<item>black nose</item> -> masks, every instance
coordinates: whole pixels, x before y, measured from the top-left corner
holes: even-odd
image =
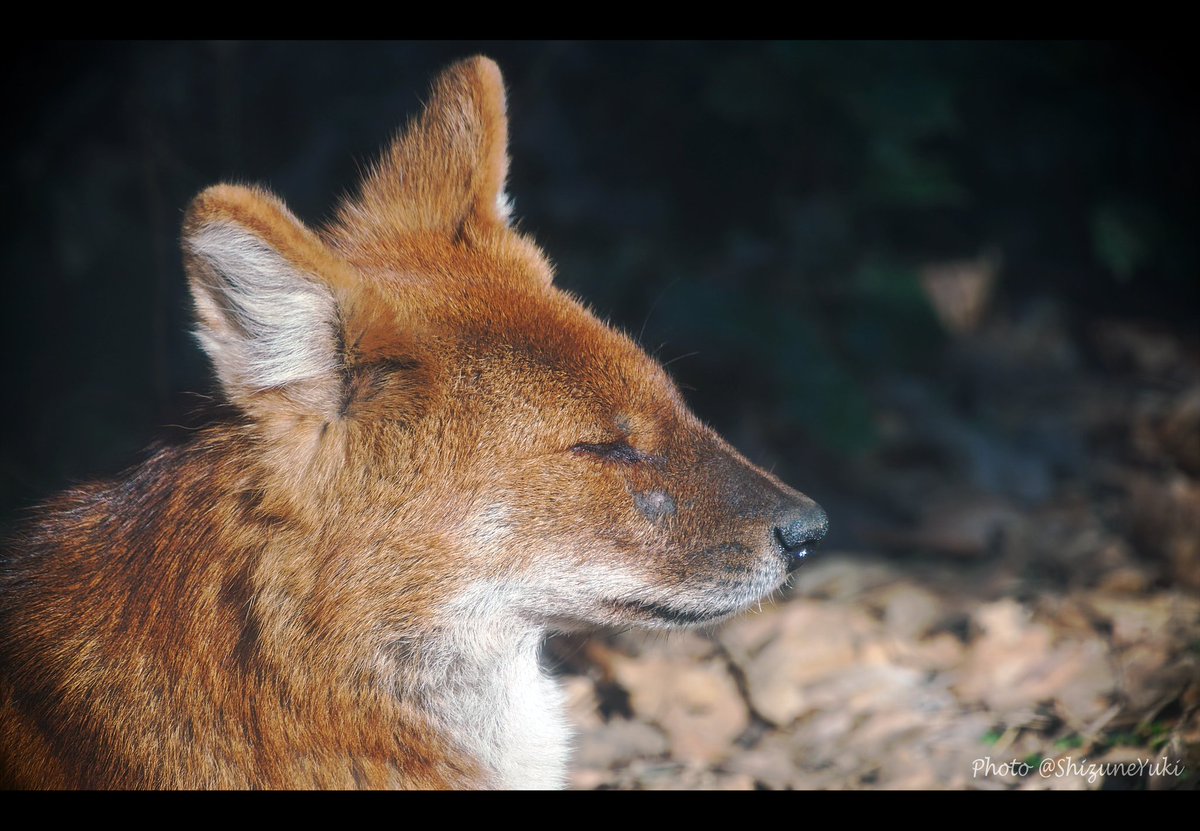
[[[788,561],[790,570],[798,567],[812,550],[823,540],[828,530],[828,517],[822,508],[813,501],[805,505],[795,507],[783,514],[778,521],[773,531],[775,541]]]

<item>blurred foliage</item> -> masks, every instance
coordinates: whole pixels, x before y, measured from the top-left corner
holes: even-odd
[[[1118,203],[1106,203],[1095,207],[1092,216],[1092,231],[1095,257],[1118,281],[1126,282],[1153,257],[1154,250],[1150,242],[1153,230],[1158,224],[1154,217],[1139,217],[1136,211]]]
[[[558,266],[559,280],[670,363],[701,414],[764,460],[802,446],[837,454],[860,452],[873,444],[872,381],[891,371],[923,372],[944,342],[914,275],[919,265],[996,250],[1003,255],[1002,300],[1015,304],[1038,294],[1055,294],[1076,316],[1118,311],[1194,326],[1197,292],[1195,108],[1182,90],[1191,60],[1179,47],[1060,43],[506,43],[212,43],[47,44],[14,54],[4,82],[12,114],[5,129],[4,335],[16,392],[0,460],[5,513],[76,478],[114,472],[167,424],[190,422],[196,392],[212,390],[204,360],[187,335],[190,313],[176,244],[181,211],[197,190],[221,179],[264,182],[315,224],[422,99],[432,74],[455,57],[483,51],[500,61],[509,87],[513,161],[510,186],[521,225],[544,245]]]

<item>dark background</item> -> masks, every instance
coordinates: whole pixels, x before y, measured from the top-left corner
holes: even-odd
[[[910,502],[878,492],[883,478],[915,498],[924,482],[957,479],[1027,506],[1085,470],[1105,429],[1080,429],[1063,395],[1079,377],[1103,386],[1138,360],[1103,346],[1116,321],[1165,336],[1194,356],[1198,309],[1196,106],[1184,83],[1196,63],[1179,46],[1084,43],[503,43],[42,43],[13,52],[5,72],[3,318],[8,391],[0,460],[0,518],[7,525],[22,509],[71,482],[118,473],[154,438],[178,439],[213,386],[206,362],[189,334],[190,312],[177,244],[182,211],[195,192],[220,179],[263,183],[281,195],[305,221],[318,224],[420,102],[434,73],[455,58],[482,51],[500,62],[509,90],[514,213],[556,262],[559,281],[668,362],[698,412],[755,459],[828,505],[836,543],[851,545],[865,529],[914,520]],[[957,262],[995,277],[982,322],[956,333],[939,321],[919,274],[931,265]],[[963,438],[938,445],[921,430]]]

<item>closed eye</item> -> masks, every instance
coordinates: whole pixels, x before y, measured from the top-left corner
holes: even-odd
[[[603,460],[625,464],[633,464],[647,460],[647,456],[633,448],[628,442],[621,440],[599,443],[583,443],[577,444],[571,448],[572,452],[593,456]]]

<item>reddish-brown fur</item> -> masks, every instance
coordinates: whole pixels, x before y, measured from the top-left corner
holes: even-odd
[[[0,783],[14,787],[474,787],[506,782],[468,740],[428,675],[454,663],[463,636],[456,609],[532,631],[614,624],[676,625],[720,619],[776,588],[788,569],[778,530],[809,522],[815,542],[825,521],[812,502],[748,463],[691,414],[665,372],[633,343],[551,284],[551,267],[537,247],[510,227],[498,204],[507,168],[503,85],[496,65],[480,57],[454,65],[437,80],[426,112],[399,138],[330,227],[309,231],[273,196],[254,188],[218,185],[197,196],[185,219],[184,246],[202,336],[236,416],[206,428],[184,446],[163,450],[116,482],[75,489],[54,500],[9,548],[0,567]],[[277,346],[243,346],[261,333],[230,297],[237,276],[222,271],[251,250],[285,275],[317,322],[303,356],[313,366],[278,384],[242,362]]]

